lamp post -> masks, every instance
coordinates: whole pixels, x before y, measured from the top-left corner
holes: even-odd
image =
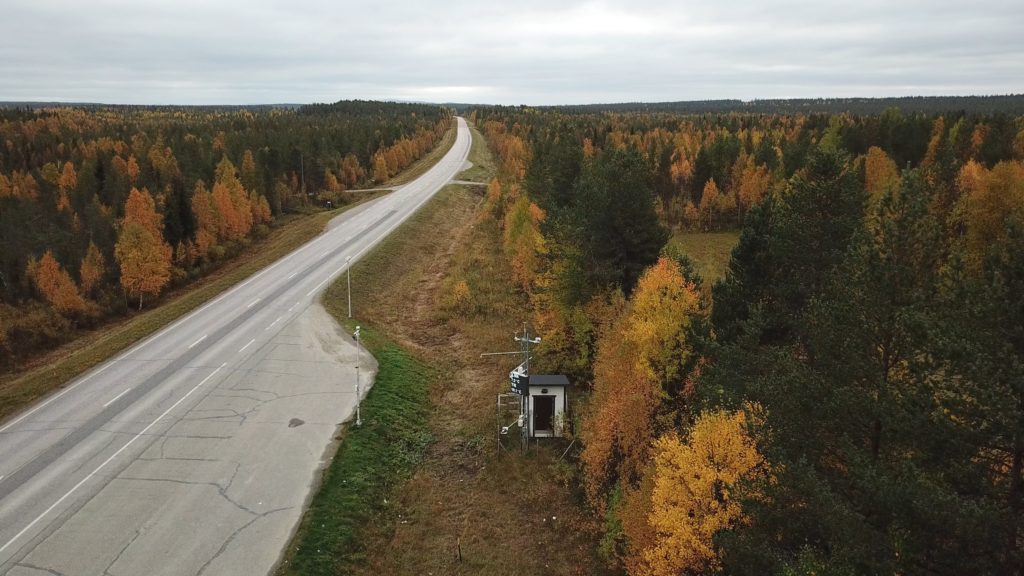
[[[361,427],[360,400],[360,360],[361,356],[360,351],[360,326],[357,326],[354,333],[354,336],[356,344],[356,381],[355,385],[356,399],[356,415],[357,413],[356,425]]]
[[[351,319],[352,317],[351,290],[351,256],[347,256],[346,259],[347,286],[348,306],[348,318]],[[357,329],[357,338],[358,336],[358,327]]]

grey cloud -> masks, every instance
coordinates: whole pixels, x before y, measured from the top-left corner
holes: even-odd
[[[1024,93],[1024,2],[988,0],[973,3],[924,0],[846,2],[779,0],[719,2],[633,0],[491,3],[466,0],[419,2],[297,0],[293,1],[105,1],[8,0],[0,26],[0,99],[90,101],[136,103],[255,103],[332,101],[346,97],[543,104],[648,100],[933,94]]]

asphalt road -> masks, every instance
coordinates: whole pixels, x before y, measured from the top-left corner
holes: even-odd
[[[316,302],[326,285],[414,212],[463,168],[472,141],[465,121],[459,117],[456,143],[440,162],[421,177],[383,198],[340,215],[324,234],[170,326],[0,425],[0,575],[240,575],[267,574],[274,566],[295,529],[338,425],[352,415],[357,362],[364,388],[376,367]]]

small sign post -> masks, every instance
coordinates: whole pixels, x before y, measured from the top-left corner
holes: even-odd
[[[522,364],[509,373],[511,389],[514,393],[524,396],[528,395],[529,377]]]

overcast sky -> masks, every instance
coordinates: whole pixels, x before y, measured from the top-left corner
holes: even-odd
[[[0,100],[165,104],[235,104],[332,102],[351,98],[515,104],[552,104],[733,98],[1001,94],[1024,92],[1024,0],[744,0],[509,1],[500,3],[469,0],[408,1],[252,0],[5,0],[0,7]]]

